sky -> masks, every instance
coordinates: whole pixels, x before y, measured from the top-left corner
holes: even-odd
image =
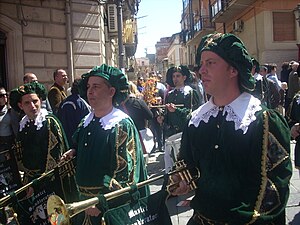
[[[147,54],[155,54],[155,44],[163,37],[169,37],[176,33],[181,32],[181,27],[180,23],[182,10],[182,0],[141,0],[139,6],[139,10],[137,15],[138,37],[138,41],[137,50],[135,56],[137,58],[141,57],[145,57],[145,48],[147,48]]]

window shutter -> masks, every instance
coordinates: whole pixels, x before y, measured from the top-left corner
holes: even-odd
[[[274,41],[295,41],[296,39],[295,19],[294,13],[292,11],[290,12],[273,12],[273,33]]]

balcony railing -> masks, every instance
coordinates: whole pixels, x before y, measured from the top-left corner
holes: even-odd
[[[180,41],[183,43],[185,43],[193,39],[198,32],[202,32],[203,30],[210,29],[215,29],[215,23],[211,21],[211,20],[210,16],[201,16],[199,19],[194,21],[194,30],[185,29],[181,31],[180,37],[181,39]]]
[[[234,17],[238,15],[242,12],[248,7],[252,5],[256,0],[216,0],[212,2],[211,7],[212,16],[212,20],[217,23],[225,23],[229,21]]]
[[[198,32],[204,29],[209,29],[214,28],[214,24],[215,23],[211,22],[211,18],[208,16],[203,16],[201,17],[200,17],[198,21],[195,21],[194,30],[194,32]]]
[[[216,0],[214,3],[213,2],[211,7],[212,11],[212,17],[214,17],[220,12],[225,10],[223,9],[226,9],[229,5],[231,1],[234,1],[232,0]]]

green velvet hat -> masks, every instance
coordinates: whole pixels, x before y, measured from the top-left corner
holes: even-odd
[[[82,75],[82,79],[79,85],[79,89],[80,93],[81,96],[86,99],[87,95],[87,85],[89,77],[94,76],[98,76],[104,78],[110,85],[116,89],[116,92],[113,98],[113,104],[117,105],[119,104],[127,98],[129,92],[129,88],[128,81],[126,77],[122,72],[122,71],[117,68],[103,64],[100,66],[96,66],[90,71],[89,72]]]
[[[225,34],[217,33],[212,33],[214,34],[209,34],[203,37],[198,47],[196,57],[196,63],[200,66],[201,58],[201,53],[204,51],[211,51],[222,57],[225,61],[238,70],[239,74],[239,80],[240,90],[249,92],[253,91],[255,86],[255,82],[254,78],[251,73],[252,66],[253,66],[251,57],[242,41],[236,36],[229,33]]]
[[[186,76],[185,84],[187,84],[191,83],[192,78],[191,73],[187,66],[181,65],[179,66],[171,67],[167,70],[166,77],[166,83],[172,87],[176,87],[175,86],[173,82],[173,78],[172,77],[175,72],[179,72],[184,76]]]
[[[19,102],[21,102],[22,95],[23,96],[27,94],[31,94],[35,93],[40,99],[45,100],[47,95],[47,92],[45,87],[43,84],[36,82],[38,81],[33,81],[35,82],[27,83],[16,88],[11,91],[10,94],[9,98],[11,107],[12,107],[15,111],[20,112],[21,110],[18,105]]]

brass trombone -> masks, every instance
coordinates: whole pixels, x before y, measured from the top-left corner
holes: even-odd
[[[54,168],[45,173],[44,173],[39,177],[30,182],[18,189],[12,192],[8,195],[0,199],[0,208],[2,208],[8,205],[10,202],[12,198],[12,196],[16,196],[21,193],[34,184],[34,183],[39,182],[45,178],[53,176],[56,169],[59,169],[71,162],[73,159],[72,160],[66,161],[59,164]],[[61,176],[65,176],[66,171],[62,170],[59,170],[60,177]],[[71,169],[73,169],[73,166],[70,167],[72,167]],[[66,169],[70,169],[71,168],[68,168]]]
[[[48,199],[47,204],[47,211],[48,217],[51,224],[51,220],[56,221],[56,225],[70,225],[70,218],[91,207],[99,203],[99,198],[95,197],[82,201],[69,204],[65,204],[63,200],[59,196],[55,195],[51,195]],[[178,173],[182,179],[184,179],[190,185],[191,191],[197,188],[195,181],[200,177],[200,171],[196,168],[188,169],[186,165],[183,161],[179,161],[175,163],[176,170],[168,173],[168,176]],[[108,201],[118,197],[130,191],[132,187],[127,187],[103,195],[107,201]],[[147,180],[146,180],[136,184],[137,188],[140,188],[151,183],[164,178],[165,175],[160,175]],[[168,193],[178,186],[178,183],[172,183],[172,179],[170,183],[167,188]],[[57,221],[61,221],[58,224]]]

